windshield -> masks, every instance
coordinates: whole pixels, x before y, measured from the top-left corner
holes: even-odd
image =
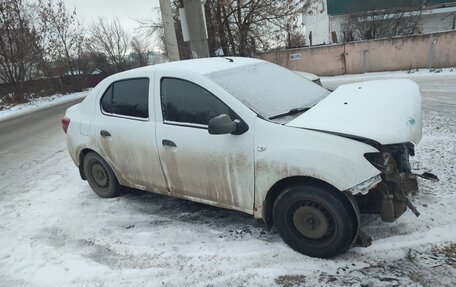
[[[206,76],[250,108],[266,119],[273,117],[273,121],[279,122],[290,121],[300,113],[296,111],[304,112],[320,101],[331,92],[299,75],[289,70],[274,64],[266,62],[259,62],[257,63],[238,67],[208,74]],[[284,115],[291,112],[292,115]]]

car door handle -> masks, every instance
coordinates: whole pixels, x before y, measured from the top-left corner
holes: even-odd
[[[162,140],[162,145],[165,146],[173,147],[177,147],[177,146],[173,141],[165,139]]]
[[[110,137],[111,135],[108,131],[104,130],[101,130],[100,133],[101,136],[104,137]]]

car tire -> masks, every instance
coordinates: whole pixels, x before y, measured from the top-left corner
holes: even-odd
[[[84,173],[90,186],[95,193],[99,196],[103,198],[112,198],[118,196],[120,191],[120,186],[116,177],[114,173],[110,167],[104,159],[97,154],[93,152],[89,152],[84,156],[83,161],[83,167]]]
[[[288,188],[278,196],[274,203],[273,210],[273,217],[274,225],[285,242],[293,249],[303,254],[314,257],[323,258],[331,258],[346,251],[350,246],[357,233],[357,224],[356,215],[348,199],[340,192],[322,185],[296,185]]]

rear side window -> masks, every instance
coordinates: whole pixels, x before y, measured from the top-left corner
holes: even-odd
[[[128,80],[124,80],[112,83],[101,98],[101,107],[105,113],[128,116],[140,118],[148,118],[148,104],[149,98],[148,94],[149,88],[149,79],[132,79]]]
[[[231,109],[215,96],[203,88],[191,82],[174,78],[164,78],[161,82],[161,95],[163,118],[167,121],[205,125],[208,125],[209,120],[221,114],[228,114],[233,119],[238,118]]]

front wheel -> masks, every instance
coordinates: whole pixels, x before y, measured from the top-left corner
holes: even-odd
[[[101,197],[106,198],[110,198],[115,197],[119,195],[120,186],[114,173],[104,159],[97,154],[93,152],[89,152],[84,156],[83,163],[83,167],[85,175],[89,184],[94,192]]]
[[[351,204],[343,194],[330,188],[314,185],[301,185],[288,188],[283,193],[279,195],[274,204],[273,209],[273,216],[274,224],[285,242],[291,247],[300,253],[314,257],[325,258],[331,258],[347,250],[355,237],[357,232],[357,226],[356,215]]]

